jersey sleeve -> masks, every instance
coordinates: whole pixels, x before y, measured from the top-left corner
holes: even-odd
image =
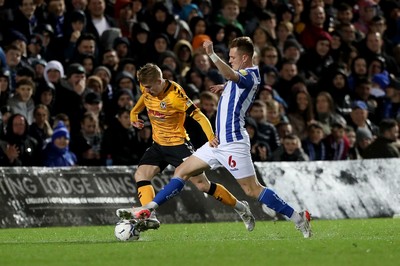
[[[238,71],[239,75],[239,80],[237,83],[240,89],[241,88],[251,88],[257,81],[256,77],[252,70],[248,69],[242,69]]]

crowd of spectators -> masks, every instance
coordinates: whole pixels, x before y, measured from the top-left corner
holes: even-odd
[[[159,65],[165,78],[179,82],[214,125],[218,96],[207,90],[211,85],[225,82],[201,47],[204,40],[213,40],[215,52],[228,63],[229,41],[238,36],[251,36],[255,46],[254,64],[260,66],[261,82],[257,98],[248,113],[246,127],[251,139],[252,156],[255,161],[301,161],[399,157],[398,125],[400,120],[400,3],[396,0],[224,0],[220,1],[200,0],[157,1],[153,0],[0,0],[0,166],[135,165],[151,142],[151,126],[144,112],[145,128],[139,131],[131,127],[129,113],[140,95],[136,74],[137,69],[150,61]],[[186,127],[195,148],[207,141],[196,123],[188,117]]]

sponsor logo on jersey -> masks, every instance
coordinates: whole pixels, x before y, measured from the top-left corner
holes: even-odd
[[[148,110],[148,115],[158,119],[163,119],[167,116],[166,115],[157,111],[153,110]]]

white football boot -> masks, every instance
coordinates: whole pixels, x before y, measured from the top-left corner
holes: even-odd
[[[302,221],[298,224],[296,225],[296,229],[302,232],[304,238],[309,238],[312,236],[311,223],[310,225],[311,217],[310,213],[306,210],[304,211],[299,213],[299,214],[302,218]]]
[[[247,230],[252,232],[255,226],[255,219],[252,213],[251,212],[249,205],[247,201],[240,201],[245,205],[246,209],[244,212],[241,212],[237,210],[235,210],[240,216],[244,223]]]

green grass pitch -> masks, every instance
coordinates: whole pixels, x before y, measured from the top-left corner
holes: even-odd
[[[148,266],[159,265],[227,265],[231,266],[238,265],[354,265],[400,265],[400,219],[356,219],[354,220],[338,220],[334,221],[316,220],[312,222],[314,236],[310,239],[303,239],[301,233],[295,230],[292,222],[280,221],[258,221],[254,232],[247,232],[242,223],[166,224],[162,224],[159,230],[143,232],[139,241],[120,242],[115,239],[112,226],[12,229],[0,229],[0,266],[42,265],[144,265]]]

